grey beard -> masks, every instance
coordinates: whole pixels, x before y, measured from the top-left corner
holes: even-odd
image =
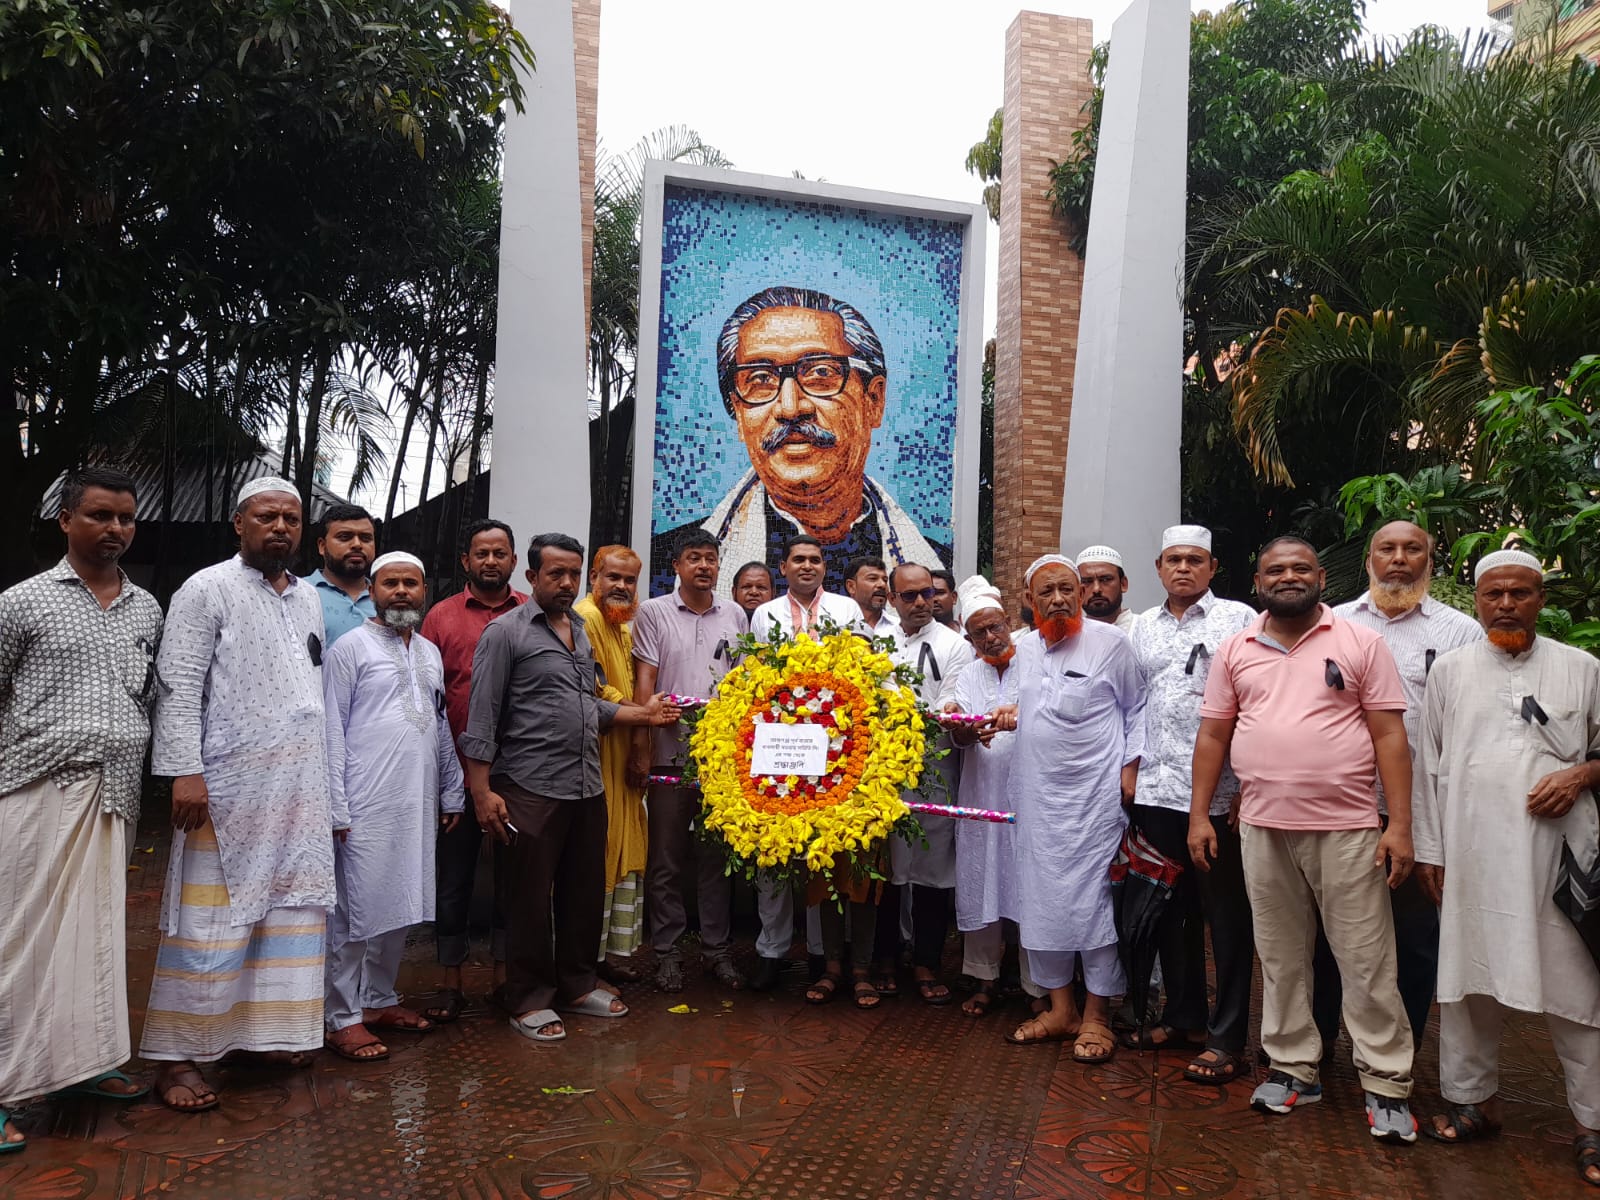
[[[401,632],[410,632],[419,628],[423,620],[423,615],[420,610],[405,608],[386,608],[380,614],[380,618],[386,627]]]

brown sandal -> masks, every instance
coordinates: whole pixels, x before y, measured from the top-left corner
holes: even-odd
[[[1003,1040],[1008,1044],[1018,1046],[1040,1043],[1069,1041],[1078,1035],[1078,1028],[1059,1031],[1050,1030],[1038,1017],[1031,1017],[1010,1033],[1003,1035]]]
[[[368,1063],[386,1060],[390,1055],[389,1049],[362,1024],[355,1024],[326,1035],[325,1046],[332,1052],[340,1057],[353,1062]],[[373,1046],[380,1052],[365,1054],[360,1051]]]
[[[1116,1045],[1115,1035],[1109,1026],[1102,1022],[1085,1021],[1081,1027],[1073,1047],[1073,1060],[1083,1065],[1095,1065],[1107,1062],[1114,1056]]]
[[[363,1024],[369,1030],[375,1029],[420,1034],[432,1033],[435,1027],[434,1023],[418,1012],[402,1005],[393,1005],[379,1010],[365,1010]]]
[[[191,1064],[180,1068],[162,1072],[158,1075],[157,1090],[161,1104],[173,1111],[183,1113],[199,1113],[217,1108],[220,1102],[218,1095],[206,1082],[196,1067]],[[173,1095],[180,1089],[189,1093],[196,1103],[184,1104],[177,1101]]]

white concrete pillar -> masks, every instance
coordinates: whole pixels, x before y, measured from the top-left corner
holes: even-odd
[[[1113,26],[1091,206],[1061,519],[1061,552],[1071,555],[1092,544],[1108,544],[1121,552],[1132,585],[1128,606],[1141,610],[1160,602],[1162,594],[1154,568],[1161,530],[1179,520],[1183,296],[1190,12],[1186,0],[1136,0]]]
[[[579,134],[574,57],[573,14],[571,4],[515,0],[512,17],[534,52],[538,69],[525,78],[525,112],[508,111],[505,142],[490,514],[511,524],[519,541],[519,557],[533,534],[553,530],[586,540],[589,526],[589,458],[587,416],[586,341],[579,172]]]

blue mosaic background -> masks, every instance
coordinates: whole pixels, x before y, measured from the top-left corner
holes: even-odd
[[[751,464],[717,393],[716,341],[724,321],[739,303],[770,286],[814,288],[859,308],[884,345],[888,374],[884,423],[874,432],[867,473],[885,486],[931,540],[950,545],[957,402],[957,356],[963,225],[955,222],[880,213],[809,201],[749,196],[669,184],[665,187],[656,401],[652,533],[706,517]]]

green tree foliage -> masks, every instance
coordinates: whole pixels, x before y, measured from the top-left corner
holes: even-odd
[[[1327,161],[1320,170],[1296,172],[1216,236],[1208,252],[1229,281],[1267,263],[1308,298],[1280,312],[1265,329],[1234,382],[1235,420],[1258,472],[1287,484],[1313,453],[1293,431],[1318,425],[1334,395],[1384,440],[1376,457],[1392,465],[1448,457],[1471,440],[1480,403],[1492,389],[1546,386],[1564,378],[1578,357],[1600,346],[1600,77],[1587,65],[1490,54],[1486,42],[1463,48],[1437,32],[1423,31],[1406,44],[1358,51],[1327,68]]]
[[[623,154],[610,154],[602,147],[597,156],[588,362],[590,385],[591,515],[590,546],[627,543],[630,539],[635,364],[639,340],[640,246],[645,163],[654,160],[726,168],[734,166],[722,152],[704,142],[696,131],[674,125],[650,133]]]
[[[1238,592],[1248,587],[1252,552],[1266,537],[1292,527],[1298,498],[1253,471],[1233,430],[1231,376],[1259,330],[1270,324],[1280,308],[1301,301],[1293,285],[1264,260],[1245,272],[1223,274],[1232,265],[1209,254],[1211,233],[1271,194],[1285,175],[1321,165],[1325,157],[1325,87],[1305,74],[1307,68],[1339,60],[1355,48],[1364,9],[1363,0],[1242,0],[1213,13],[1195,14],[1191,23],[1185,341],[1183,411],[1184,515],[1213,527],[1223,568],[1222,585]],[[1101,45],[1090,60],[1096,83],[1084,126],[1053,171],[1052,201],[1073,234],[1073,250],[1084,253],[1109,47]],[[1354,472],[1354,459],[1307,472],[1301,480],[1306,492],[1330,494]],[[1322,445],[1355,447],[1360,432],[1352,416],[1320,431]]]
[[[1562,382],[1578,358],[1600,347],[1600,76],[1581,62],[1500,53],[1484,38],[1464,45],[1434,29],[1379,46],[1358,41],[1359,0],[1242,0],[1192,25],[1184,421],[1185,514],[1217,527],[1226,566],[1268,534],[1296,528],[1337,540],[1341,534],[1340,486],[1356,475],[1377,479],[1450,525],[1469,520],[1505,443],[1484,434],[1486,396],[1525,388],[1540,395]],[[1056,207],[1081,230],[1087,220],[1098,121],[1098,92],[1089,125],[1055,173]]]
[[[1458,464],[1425,467],[1408,478],[1395,474],[1352,478],[1341,492],[1352,534],[1392,519],[1412,519],[1435,533],[1448,553],[1452,573],[1460,580],[1483,553],[1514,543],[1538,556],[1550,569],[1547,584],[1550,605],[1543,618],[1547,632],[1600,651],[1600,355],[1583,356],[1568,375],[1552,387],[1526,386],[1496,391],[1478,403],[1473,421],[1479,454],[1485,464],[1481,477],[1469,478]]]
[[[0,376],[19,401],[6,407],[25,428],[0,439],[0,499],[12,513],[27,512],[55,474],[97,447],[174,447],[174,430],[286,431],[282,463],[308,494],[330,428],[356,436],[358,477],[383,465],[375,374],[385,369],[412,398],[425,393],[430,427],[441,422],[441,385],[452,370],[477,377],[476,406],[486,420],[485,346],[491,347],[501,105],[522,102],[518,71],[532,69],[531,52],[500,9],[484,0],[151,0],[136,6],[124,0],[0,0],[0,364]],[[15,577],[29,566],[12,538],[0,578]],[[479,369],[462,368],[461,349],[471,345]]]
[[[981,198],[993,221],[999,222],[1000,218],[1003,136],[1003,109],[996,109],[989,122],[984,139],[976,143],[970,148],[965,161],[965,169],[985,183]]]

